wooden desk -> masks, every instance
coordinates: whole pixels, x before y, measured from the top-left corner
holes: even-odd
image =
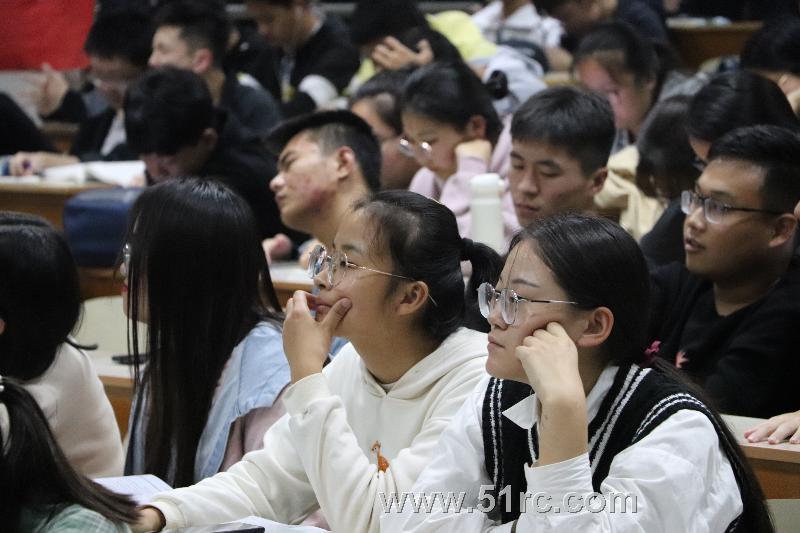
[[[305,270],[300,267],[295,261],[290,262],[275,262],[270,267],[271,277],[280,303],[283,307],[296,290],[312,291],[313,285]],[[86,300],[97,297],[108,296],[119,296],[122,285],[122,279],[115,272],[114,268],[93,268],[79,267],[79,277],[82,298]]]
[[[786,443],[772,445],[765,443],[752,444],[744,440],[743,435],[746,430],[764,421],[764,419],[727,415],[722,415],[725,421],[738,441],[757,477],[764,493],[766,499],[800,499],[800,445],[793,445]]]
[[[56,183],[39,181],[29,178],[0,178],[0,210],[24,212],[41,216],[50,222],[58,229],[63,229],[62,216],[64,205],[68,199],[79,193],[96,188],[106,188],[111,186],[96,182],[81,184]]]
[[[758,479],[766,499],[800,499],[800,444],[791,444],[785,443],[772,445],[765,443],[752,444],[740,441],[740,445],[743,450]]]
[[[738,55],[751,35],[761,28],[763,23],[759,21],[744,21],[721,26],[711,25],[685,25],[678,19],[669,21],[669,30],[671,39],[677,50],[690,68],[699,68],[704,61],[721,56]]]
[[[134,387],[132,366],[116,363],[111,360],[112,353],[100,350],[85,352],[90,356],[112,406],[114,413],[123,440],[127,432]]]
[[[313,285],[312,280],[309,278],[306,270],[300,267],[296,261],[283,261],[273,263],[270,267],[270,273],[280,304],[285,307],[286,303],[296,290],[312,291]]]

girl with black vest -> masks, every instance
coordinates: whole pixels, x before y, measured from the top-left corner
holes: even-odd
[[[515,237],[497,288],[484,283],[479,290],[480,304],[491,326],[487,376],[444,431],[436,453],[398,512],[398,506],[384,509],[381,531],[518,531],[773,531],[760,489],[728,429],[713,410],[700,399],[698,393],[654,357],[658,346],[645,347],[649,286],[646,264],[634,240],[614,223],[584,215],[566,213],[528,227]]]

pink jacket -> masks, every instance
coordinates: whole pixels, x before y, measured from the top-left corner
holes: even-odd
[[[489,172],[493,172],[500,175],[504,183],[504,191],[502,197],[502,206],[505,238],[507,243],[520,227],[516,217],[507,178],[509,166],[509,156],[511,149],[510,120],[505,120],[505,126],[494,148],[488,168],[483,159],[472,157],[459,157],[457,163],[457,171],[444,181],[430,170],[424,167],[416,173],[409,186],[409,190],[436,200],[451,209],[455,215],[461,237],[472,237],[470,204],[471,200],[470,181],[473,176]]]

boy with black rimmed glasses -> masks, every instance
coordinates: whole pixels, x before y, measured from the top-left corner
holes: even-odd
[[[660,342],[660,355],[688,373],[710,396],[724,413],[748,416],[767,417],[800,407],[800,403],[789,380],[800,371],[800,360],[796,355],[794,327],[800,322],[800,271],[794,258],[797,222],[792,212],[800,197],[800,137],[790,130],[773,126],[757,126],[734,130],[714,143],[709,154],[709,161],[694,190],[683,192],[685,266],[677,263],[653,271],[655,297],[651,324],[651,338]]]

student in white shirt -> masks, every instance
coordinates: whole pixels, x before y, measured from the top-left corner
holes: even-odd
[[[283,398],[288,414],[270,428],[264,439],[264,449],[250,453],[228,470],[190,487],[162,494],[143,510],[137,531],[219,523],[254,514],[284,523],[298,523],[320,507],[333,532],[378,532],[382,498],[392,492],[409,490],[435,450],[441,432],[480,379],[485,363],[486,335],[466,328],[477,313],[476,291],[479,284],[496,278],[502,260],[489,247],[459,237],[455,216],[443,205],[409,191],[384,191],[359,201],[339,226],[330,251],[320,247],[312,254],[310,266],[319,294],[296,292],[288,304],[284,326],[284,348],[291,368],[291,383]],[[334,334],[351,340],[323,371],[323,364]],[[466,294],[460,261],[471,261],[472,275]]]
[[[407,501],[401,513],[396,505],[382,517],[382,532],[475,531],[772,531],[760,491],[738,447],[719,417],[674,372],[655,362],[654,347],[645,352],[649,281],[645,261],[634,240],[611,221],[578,214],[561,214],[524,229],[515,239],[496,289],[484,285],[478,298],[491,326],[487,369],[491,377],[483,380],[443,434],[428,468],[423,472],[411,492],[430,501],[437,491],[463,496],[462,509],[445,509],[441,498],[415,513]]]

